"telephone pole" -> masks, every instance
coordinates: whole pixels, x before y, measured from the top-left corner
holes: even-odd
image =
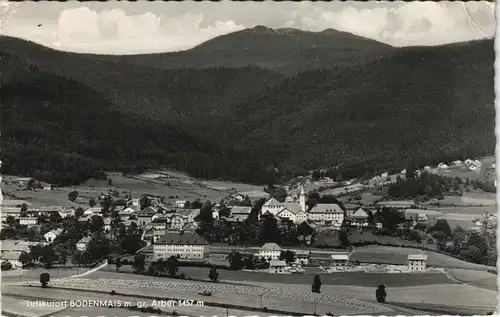
[[[261,292],[260,297],[260,307],[262,311],[263,308],[263,295]]]
[[[313,300],[314,308],[313,315],[316,316],[316,299]]]

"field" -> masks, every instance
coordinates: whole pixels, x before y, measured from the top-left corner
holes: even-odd
[[[384,263],[397,264],[401,265],[406,263],[406,259],[409,254],[417,254],[422,253],[428,255],[428,266],[447,268],[458,268],[476,270],[486,271],[489,267],[482,265],[467,262],[439,253],[427,251],[422,251],[418,249],[383,246],[364,246],[362,247],[357,247],[351,254],[350,260],[356,261],[376,263]]]
[[[35,191],[29,191],[22,188],[15,182],[8,182],[13,177],[5,177],[1,187],[4,192],[5,199],[19,199],[24,200],[34,205],[46,205],[73,206],[78,205],[68,201],[68,192],[76,190],[79,194],[77,201],[83,204],[103,193],[116,190],[121,195],[131,193],[133,197],[139,197],[144,194],[164,196],[167,202],[173,203],[177,200],[187,200],[192,201],[196,199],[203,201],[209,200],[215,203],[235,192],[239,192],[252,198],[268,197],[263,190],[263,186],[257,186],[237,183],[218,181],[201,181],[190,177],[182,173],[170,171],[163,171],[161,175],[157,172],[133,176],[124,176],[120,173],[107,173],[112,182],[110,186],[106,180],[89,180],[79,186],[62,187],[56,190],[48,191],[39,190]]]
[[[424,240],[422,240],[422,243],[418,243],[415,241],[403,240],[398,237],[394,237],[386,236],[375,235],[369,231],[360,232],[353,230],[348,234],[348,241],[351,243],[358,243],[363,241],[372,242],[376,242],[382,244],[402,245],[412,247],[425,247],[431,249],[435,249],[437,245],[433,244],[429,244]]]
[[[414,285],[429,285],[438,284],[457,283],[441,273],[403,273],[399,274],[381,273],[346,272],[342,273],[320,273],[323,285],[351,285],[371,287],[375,287],[383,281],[386,286],[391,287],[396,287]],[[314,275],[319,272],[316,269],[314,273],[298,274],[271,274],[263,272],[256,272],[224,270],[217,270],[220,276],[220,280],[229,282],[238,281],[243,283],[258,282],[311,285]],[[102,271],[102,270],[85,276],[85,278],[92,279],[130,279],[153,280],[176,281],[168,278],[162,278],[124,273]],[[208,280],[209,268],[187,267],[181,267],[179,271],[194,279]],[[120,268],[121,271],[132,271],[127,268]],[[107,268],[112,270],[111,265]]]
[[[52,279],[68,277],[81,274],[88,270],[87,268],[76,268],[52,269],[48,270],[40,268],[32,269],[18,269],[7,271],[1,271],[2,282],[9,282],[32,281],[38,281],[41,273],[48,272]]]
[[[446,269],[446,272],[450,274],[454,278],[459,281],[471,285],[496,291],[498,287],[497,282],[497,275],[487,272],[474,270],[460,269]]]
[[[259,308],[262,300],[262,305],[271,309],[276,309],[294,312],[311,313],[315,302],[318,313],[324,313],[333,309],[340,314],[367,313],[384,313],[387,309],[379,305],[364,302],[338,295],[314,294],[309,291],[304,291],[289,287],[280,288],[276,287],[266,287],[239,285],[231,285],[219,283],[207,283],[188,281],[164,280],[138,280],[100,279],[96,280],[84,279],[74,279],[63,281],[54,281],[50,283],[51,288],[66,287],[91,291],[103,291],[108,292],[112,290],[124,294],[140,294],[144,296],[178,298],[200,301],[232,304]],[[198,295],[203,291],[211,291],[213,296]]]

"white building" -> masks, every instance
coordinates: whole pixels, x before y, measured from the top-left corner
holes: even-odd
[[[91,237],[84,237],[77,242],[76,247],[77,250],[82,252],[86,251],[89,241],[90,243]]]
[[[316,224],[320,224],[328,226],[332,225],[336,227],[340,227],[344,220],[344,211],[336,204],[318,204],[309,211],[308,216],[308,220]]]
[[[410,254],[412,255],[408,255],[407,260],[410,271],[422,271],[426,269],[427,260],[428,256],[424,254]]]
[[[171,256],[175,256],[180,259],[195,260],[202,260],[206,254],[206,247],[208,243],[204,238],[192,232],[178,231],[180,232],[167,232],[153,244],[153,252],[156,259],[162,258],[167,259]]]
[[[22,267],[22,263],[19,261],[19,257],[22,252],[18,251],[8,251],[1,255],[0,261],[6,261],[10,262],[13,268],[20,268]]]
[[[449,167],[448,165],[442,162],[438,164],[438,169],[443,169],[441,170],[445,169],[448,169]]]
[[[132,199],[128,201],[128,205],[132,207],[140,207],[140,199],[136,198]]]
[[[182,201],[180,200],[175,202],[175,206],[178,208],[184,208],[185,206],[187,201],[182,200]]]
[[[260,249],[258,253],[258,256],[265,259],[266,261],[273,260],[277,261],[279,258],[283,250],[280,246],[275,243],[265,243]]]
[[[36,225],[38,221],[38,218],[36,217],[20,217],[19,220],[19,224],[24,225],[28,225],[26,226],[32,225]]]
[[[307,212],[306,197],[305,191],[302,187],[299,197],[299,203],[293,203],[289,202],[281,203],[274,198],[269,199],[262,207],[261,214],[265,214],[268,212],[276,217],[283,209],[287,208],[289,212],[293,213],[295,215],[301,212]]]
[[[363,209],[364,208],[359,208],[349,217],[350,219],[351,226],[360,227],[364,227],[368,226],[368,220],[369,216],[368,212]]]
[[[307,221],[307,215],[304,211],[298,210],[296,209],[298,208],[289,208],[285,207],[275,216],[278,218],[282,220],[290,221],[296,224],[299,224],[305,221]]]
[[[301,250],[298,250],[294,251],[295,255],[295,259],[294,263],[302,265],[306,265],[309,264],[310,260],[310,253],[309,251]]]
[[[63,229],[59,228],[59,229],[52,230],[44,234],[44,238],[48,243],[52,243],[57,237],[58,236],[63,232]]]
[[[349,255],[351,255],[347,252],[340,252],[332,254],[331,255],[331,269],[336,270],[344,270],[347,268],[349,261]]]
[[[285,261],[281,260],[271,260],[270,263],[269,271],[270,273],[279,274],[289,274],[289,268]]]
[[[230,218],[233,218],[235,222],[242,222],[246,220],[250,215],[252,210],[252,207],[240,206],[231,206],[230,209]],[[260,215],[259,218],[260,220]]]

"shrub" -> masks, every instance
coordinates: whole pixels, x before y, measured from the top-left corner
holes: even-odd
[[[112,295],[116,295],[116,292],[117,291],[113,290],[109,293]]]

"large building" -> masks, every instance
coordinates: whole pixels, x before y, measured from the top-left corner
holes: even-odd
[[[427,260],[428,256],[424,254],[412,254],[407,256],[408,268],[412,271],[422,271],[426,269],[427,267]]]
[[[204,238],[195,233],[181,230],[177,231],[166,232],[166,233],[154,242],[153,247],[153,251],[155,259],[161,259],[159,258],[167,259],[171,256],[175,256],[180,259],[189,260],[203,260],[208,252],[208,243]]]
[[[309,211],[308,216],[308,220],[313,223],[322,225],[340,227],[344,221],[344,211],[336,204],[318,204]]]
[[[258,256],[265,259],[267,261],[275,261],[279,260],[281,253],[283,250],[280,246],[275,243],[265,243],[260,249],[258,253]]]
[[[286,202],[282,203],[273,198],[267,201],[262,207],[261,211],[261,215],[268,214],[275,216],[281,220],[290,221],[299,224],[307,220],[307,214],[306,195],[302,187],[299,197],[299,203],[290,202]]]
[[[332,254],[331,255],[331,268],[334,270],[344,270],[348,267],[350,254],[347,252],[340,252]]]

